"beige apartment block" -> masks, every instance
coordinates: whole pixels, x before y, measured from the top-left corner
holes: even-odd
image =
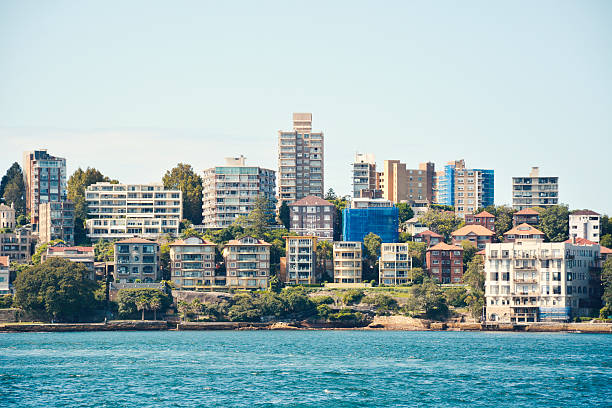
[[[362,283],[362,242],[338,241],[333,243],[334,275],[334,283]]]
[[[59,239],[70,245],[74,244],[74,239],[75,207],[73,201],[67,200],[62,202],[43,203],[39,205],[39,224],[38,228],[39,236],[39,243],[43,244],[55,240]]]
[[[87,235],[92,241],[121,239],[136,236],[141,238],[156,239],[163,235],[177,236],[182,215],[182,192],[178,190],[166,190],[162,184],[114,184],[106,182],[99,182],[87,187],[86,192],[86,199],[88,207]]]
[[[353,177],[353,198],[358,198],[366,196],[371,196],[375,197],[383,192],[378,193],[377,182],[378,173],[376,170],[376,163],[374,155],[370,153],[356,153],[352,167]]]
[[[556,243],[544,242],[540,239],[527,239],[516,242],[487,244],[485,251],[485,283],[486,321],[521,323],[541,321],[565,321],[577,316],[586,316],[595,311],[599,298],[599,282],[597,278],[600,265],[600,245],[579,245],[568,242]]]
[[[381,255],[379,258],[379,284],[384,285],[404,285],[412,282],[412,258],[409,253],[409,246],[405,243],[383,243],[381,246]]]
[[[4,204],[0,204],[0,229],[11,229],[15,228],[16,224],[16,213],[12,205],[8,206]]]
[[[230,287],[246,289],[267,289],[270,272],[270,250],[271,244],[264,241],[251,237],[247,236],[242,238],[234,240],[230,240],[225,246],[223,250],[223,256],[225,260],[226,270],[226,285]]]
[[[308,196],[314,196],[322,198],[324,193],[324,137],[323,132],[312,132],[312,113],[293,113],[293,131],[278,131],[279,173],[279,191],[278,196],[279,200],[292,202]]]
[[[307,284],[314,284],[318,281],[316,252],[317,244],[317,236],[285,236],[286,248],[285,283],[294,285]]]
[[[434,191],[435,166],[432,162],[420,163],[418,169],[408,169],[405,163],[402,163],[398,160],[384,160],[383,171],[380,180],[380,187],[382,190],[384,199],[397,203],[402,202],[414,203],[423,202],[432,203]]]
[[[261,196],[267,199],[269,203],[269,210],[272,214],[275,209],[275,196],[276,178],[275,171],[255,166],[247,166],[245,156],[225,158],[225,165],[206,169],[203,174],[203,187],[202,224],[203,228],[224,228],[234,223],[239,217],[248,215],[254,208],[256,200]]]
[[[30,262],[33,249],[37,242],[37,237],[33,234],[31,225],[22,227],[6,232],[0,232],[0,256],[9,256],[11,262],[15,262],[23,264]]]
[[[540,176],[538,167],[533,167],[528,177],[513,177],[512,184],[512,205],[514,210],[521,210],[532,207],[541,207],[546,208],[554,205],[558,205],[559,188],[558,177],[546,177]]]
[[[133,283],[137,280],[146,283],[155,282],[161,280],[161,275],[159,265],[159,244],[156,242],[139,238],[131,238],[114,242],[114,262],[115,266],[114,273],[115,282],[120,283]]]
[[[216,246],[213,242],[197,237],[190,237],[185,239],[175,241],[170,244],[171,274],[171,280],[178,289],[195,290],[209,288],[213,286],[225,286],[225,279],[221,277],[218,281],[215,275],[215,250]]]

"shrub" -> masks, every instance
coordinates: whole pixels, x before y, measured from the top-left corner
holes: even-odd
[[[359,303],[364,296],[364,292],[362,290],[356,289],[352,289],[345,292],[342,297],[343,303],[346,305],[351,305]]]
[[[459,287],[448,288],[444,293],[444,295],[448,304],[454,307],[463,307],[467,306],[466,300],[467,292],[465,288]]]
[[[13,300],[13,296],[9,294],[1,296],[0,297],[0,309],[3,308],[11,308],[12,306]]]
[[[331,308],[326,304],[319,304],[317,307],[317,315],[321,318],[326,319],[330,316],[331,312]]]
[[[317,296],[310,299],[317,305],[325,305],[334,304],[335,302],[333,297],[325,295],[321,296]]]

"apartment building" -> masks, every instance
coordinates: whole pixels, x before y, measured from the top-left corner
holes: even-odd
[[[179,225],[182,218],[182,192],[178,190],[166,190],[162,184],[112,184],[108,182],[98,182],[87,187],[86,192],[89,219],[86,221],[87,235],[93,242],[101,239],[110,240],[132,237],[136,236],[141,238],[156,239],[165,234],[177,237],[179,230]]]
[[[486,321],[510,322],[514,323],[544,321],[566,321],[575,316],[589,316],[599,305],[599,283],[597,278],[600,267],[600,256],[599,245],[580,245],[569,243],[546,243],[539,239],[531,239],[510,243],[496,243],[487,245],[485,252],[485,285]]]
[[[382,196],[382,192],[378,193],[377,182],[377,175],[375,158],[373,154],[369,153],[356,153],[352,167],[353,181],[353,198]]]
[[[114,242],[114,264],[115,262],[114,276],[115,282],[122,283],[133,283],[137,280],[146,283],[159,281],[161,277],[159,265],[159,244],[156,242],[139,238],[131,238]]]
[[[347,208],[343,210],[343,239],[347,241],[357,241],[362,242],[366,235],[373,233],[379,236],[383,242],[393,243],[398,241],[399,235],[399,215],[397,207],[394,206],[390,207]]]
[[[41,256],[41,261],[43,262],[51,258],[60,258],[69,260],[69,261],[83,265],[87,271],[87,278],[91,280],[95,280],[95,273],[94,269],[95,253],[94,248],[90,246],[71,246],[61,243],[47,247],[47,250]]]
[[[74,239],[75,207],[73,201],[68,200],[61,202],[40,203],[39,207],[39,241],[41,244],[60,239],[70,245],[74,244]]]
[[[334,227],[336,222],[337,212],[335,206],[330,202],[318,197],[312,196],[308,196],[288,204],[290,211],[290,231],[302,236],[316,236],[319,240],[333,241],[334,235]]]
[[[225,165],[206,169],[203,174],[203,201],[202,212],[203,218],[202,222],[204,228],[224,228],[229,226],[242,216],[247,216],[253,210],[258,197],[263,197],[268,200],[270,214],[274,213],[276,201],[275,195],[276,183],[275,171],[255,166],[247,166],[245,156],[225,158]]]
[[[0,295],[10,294],[11,290],[10,289],[10,260],[8,256],[0,256]]]
[[[229,241],[223,249],[223,256],[225,260],[226,272],[226,286],[247,289],[267,289],[270,272],[270,244],[262,240],[247,236],[239,239]]]
[[[477,209],[489,206],[494,204],[494,170],[466,168],[465,161],[464,159],[448,162],[443,171],[437,173],[436,179],[435,196],[435,201],[437,204],[454,206],[456,215],[460,217],[464,217],[469,214],[473,214]]]
[[[449,245],[443,242],[441,242],[427,249],[426,256],[426,267],[431,277],[439,283],[458,283],[462,282],[463,270],[463,248],[455,245]]]
[[[511,229],[503,234],[503,242],[513,242],[518,241],[535,239],[536,240],[544,240],[545,234],[531,225],[525,223],[517,226]]]
[[[458,229],[451,233],[452,239],[452,244],[454,245],[461,246],[462,241],[469,241],[480,250],[485,249],[486,244],[492,242],[494,233],[481,225],[466,225]]]
[[[30,215],[35,232],[39,221],[39,204],[50,202],[59,202],[64,201],[67,197],[67,188],[66,159],[49,155],[46,149],[28,151],[23,153],[23,172],[25,191],[26,210]]]
[[[599,244],[600,236],[600,214],[590,210],[579,210],[572,212],[569,216],[569,234],[570,238],[582,238]]]
[[[465,214],[465,225],[480,225],[486,228],[491,231],[495,231],[495,216],[486,211],[482,211],[477,214]]]
[[[414,235],[414,242],[422,242],[426,243],[428,248],[436,245],[441,242],[443,242],[444,238],[441,234],[436,233],[430,230],[425,230]]]
[[[312,132],[312,113],[293,113],[293,131],[278,131],[279,149],[279,200],[291,202],[309,196],[323,197],[324,191],[324,136],[322,132]]]
[[[513,177],[512,184],[512,205],[515,210],[520,210],[532,207],[542,207],[544,208],[559,204],[558,198],[559,194],[559,190],[558,177],[544,177],[540,176],[538,167],[532,167],[529,177]]]
[[[538,212],[530,208],[525,208],[518,211],[513,214],[513,226],[517,226],[525,223],[533,226],[537,226],[540,220]]]
[[[23,264],[30,262],[33,251],[37,241],[37,237],[33,234],[31,225],[28,226],[17,228],[9,232],[0,232],[0,256],[8,256],[11,262],[15,262]]]
[[[0,204],[0,229],[11,229],[15,228],[16,224],[16,213],[12,205],[8,206],[4,204]]]
[[[316,256],[317,240],[317,236],[286,236],[286,253],[285,274],[280,274],[285,276],[284,282],[291,285],[314,284],[318,282],[319,278],[317,271],[317,260]]]
[[[171,280],[178,289],[191,290],[196,290],[214,286],[225,286],[225,277],[216,277],[215,252],[216,245],[212,242],[198,237],[190,237],[185,239],[175,241],[170,244]]]
[[[333,243],[334,275],[334,283],[362,283],[362,243],[360,242],[337,241]]]
[[[414,217],[409,219],[400,226],[403,231],[408,233],[414,236],[420,233],[424,232],[428,230],[426,225],[421,222],[418,217]]]
[[[379,284],[384,285],[404,285],[412,282],[412,257],[410,256],[408,243],[382,243],[381,248],[381,255],[379,258]]]
[[[402,163],[398,160],[384,160],[383,171],[380,178],[380,187],[382,190],[384,199],[397,203],[401,202],[416,203],[433,203],[434,188],[435,168],[435,164],[430,162],[424,163],[420,163],[418,169],[408,169],[405,163]]]

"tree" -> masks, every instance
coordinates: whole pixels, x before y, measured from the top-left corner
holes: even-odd
[[[157,320],[157,311],[161,309],[162,305],[161,299],[157,297],[152,297],[154,298],[151,298],[148,305],[151,311],[152,309],[154,313],[154,320]]]
[[[279,220],[284,227],[288,230],[290,229],[290,209],[286,201],[283,201],[279,209],[279,217],[278,215]]]
[[[498,242],[503,238],[503,234],[508,231],[513,227],[513,216],[515,212],[511,207],[507,206],[489,206],[485,208],[485,210],[495,216],[495,238]]]
[[[46,254],[47,249],[49,246],[53,246],[59,243],[65,243],[62,239],[58,239],[39,245],[36,249],[34,255],[32,255],[31,260],[34,265],[39,265],[41,262],[42,256],[45,252]]]
[[[25,215],[25,187],[22,170],[18,163],[14,162],[0,181],[0,198],[7,205],[13,205],[17,216]]]
[[[23,179],[23,175],[22,170],[18,162],[14,162],[11,166],[7,171],[0,181],[0,197],[3,197],[6,186],[12,181],[17,178]]]
[[[15,305],[45,320],[76,321],[89,317],[95,303],[94,292],[98,286],[86,277],[88,273],[84,265],[60,258],[52,258],[39,265],[34,266],[19,273],[14,282],[15,292]]]
[[[203,234],[202,234],[195,229],[193,228],[188,228],[184,230],[183,230],[181,234],[180,235],[182,239],[185,239],[190,237],[194,237],[203,238]]]
[[[432,280],[428,278],[423,281],[423,284],[412,285],[410,292],[411,296],[408,300],[406,307],[414,312],[424,312],[424,314],[427,318],[438,319],[445,318],[448,314],[448,307],[446,303],[446,300],[439,286]]]
[[[190,164],[178,163],[176,167],[166,172],[162,179],[163,184],[166,189],[177,189],[182,192],[183,200],[183,217],[191,221],[193,224],[198,225],[202,223],[202,179],[192,168]]]
[[[333,188],[329,188],[327,192],[324,197],[325,200],[330,201],[337,200],[338,198]]]
[[[419,218],[420,222],[427,226],[428,229],[444,236],[445,240],[449,240],[451,233],[457,229],[463,224],[463,220],[455,216],[455,214],[451,212],[430,209]]]
[[[402,223],[414,217],[414,212],[411,207],[408,203],[400,202],[402,203],[397,203],[396,206],[398,208],[399,214],[399,222]]]
[[[88,167],[85,171],[79,168],[69,177],[67,184],[67,198],[74,202],[75,208],[75,224],[74,237],[76,245],[88,244],[89,241],[86,235],[85,222],[88,218],[87,209],[87,205],[85,197],[85,192],[87,187],[98,182],[108,182],[117,183],[117,180],[112,180],[104,175],[97,169]]]
[[[170,244],[166,243],[160,246],[160,269],[162,277],[162,280],[170,280],[171,276],[171,271],[170,248]]]
[[[245,233],[256,238],[263,239],[265,233],[269,226],[274,223],[273,211],[271,209],[271,204],[269,200],[262,195],[259,195],[255,201],[253,210],[247,215]]]
[[[268,282],[268,290],[274,293],[280,293],[283,287],[284,286],[282,281],[277,277],[279,276],[273,275],[275,276],[271,276]]]
[[[547,241],[554,242],[562,242],[568,239],[569,227],[569,211],[567,205],[556,205],[543,209],[540,213],[540,222],[537,228],[544,233]]]
[[[603,235],[600,240],[600,245],[608,248],[612,248],[612,234],[605,234],[607,235]]]
[[[365,257],[368,263],[369,269],[369,273],[367,277],[364,277],[364,280],[369,280],[373,274],[377,274],[378,259],[379,257],[382,240],[379,236],[375,234],[370,232],[364,238]]]
[[[326,199],[335,206],[336,213],[334,223],[334,241],[338,241],[341,240],[341,236],[343,227],[342,213],[349,203],[346,197],[339,198],[337,197],[335,198]],[[330,197],[328,191],[328,196],[325,197]],[[335,197],[335,193],[332,195]],[[334,191],[330,189],[332,192]]]
[[[172,297],[158,289],[141,288],[143,289],[123,289],[119,290],[118,297],[119,314],[124,317],[133,317],[139,310],[142,314],[141,317],[144,321],[144,312],[149,309],[154,310],[160,310],[165,311],[172,303]],[[151,305],[159,300],[160,305],[158,309],[153,309]]]
[[[109,262],[114,260],[114,244],[115,243],[103,240],[100,240],[94,244],[95,262]]]
[[[145,296],[141,295],[142,296],[137,297],[134,302],[137,309],[138,310],[142,311],[142,315],[141,320],[144,320],[145,315],[145,311],[148,307],[149,303],[147,298]]]
[[[476,255],[468,265],[467,270],[463,276],[463,280],[468,286],[468,294],[465,301],[473,317],[477,318],[481,316],[484,305],[484,290],[485,280],[484,267],[482,257]]]
[[[461,245],[463,249],[463,262],[465,268],[473,258],[478,251],[478,249],[472,242],[468,240],[461,241]]]
[[[408,248],[409,254],[412,258],[412,266],[416,268],[418,267],[422,267],[424,264],[427,247],[427,244],[423,242],[408,242]]]
[[[325,240],[317,241],[316,255],[319,262],[319,268],[323,275],[326,275],[327,271],[326,269],[327,261],[332,259],[333,253],[333,246],[331,242]]]
[[[602,296],[601,300],[602,300],[603,307],[600,312],[600,318],[607,318],[612,315],[612,258],[608,258],[603,264],[602,268],[601,277],[601,283],[603,290]]]

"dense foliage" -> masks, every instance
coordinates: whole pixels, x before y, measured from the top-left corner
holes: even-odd
[[[600,317],[605,318],[612,316],[612,258],[608,258],[604,263],[602,268],[601,277],[601,282],[603,291],[602,298],[603,307],[600,312]]]
[[[121,289],[118,294],[119,315],[122,317],[134,317],[139,311],[141,314],[141,319],[144,320],[145,316],[145,311],[152,311],[156,320],[158,311],[163,312],[169,308],[172,303],[172,297],[157,289],[152,289],[144,288],[142,289]]]
[[[163,184],[166,189],[177,189],[182,192],[183,202],[183,218],[188,219],[192,224],[199,225],[202,221],[202,179],[192,168],[190,164],[178,163],[177,166],[166,172],[162,179]]]
[[[25,188],[22,170],[19,164],[14,162],[0,181],[0,199],[7,205],[13,205],[17,216],[25,215]]]
[[[448,241],[452,232],[461,227],[464,223],[462,219],[456,216],[453,212],[431,209],[419,217],[419,221],[426,226],[430,230],[439,234],[443,235],[445,240]]]
[[[44,320],[69,321],[81,321],[89,318],[95,306],[94,292],[97,288],[96,284],[87,278],[87,270],[83,265],[59,258],[51,258],[41,264],[22,270],[18,275],[14,283],[15,293],[14,302],[15,306],[19,307]]]
[[[540,210],[540,222],[537,228],[545,234],[545,241],[556,242],[562,242],[568,239],[569,235],[569,213],[568,206],[564,205],[556,205]]]

